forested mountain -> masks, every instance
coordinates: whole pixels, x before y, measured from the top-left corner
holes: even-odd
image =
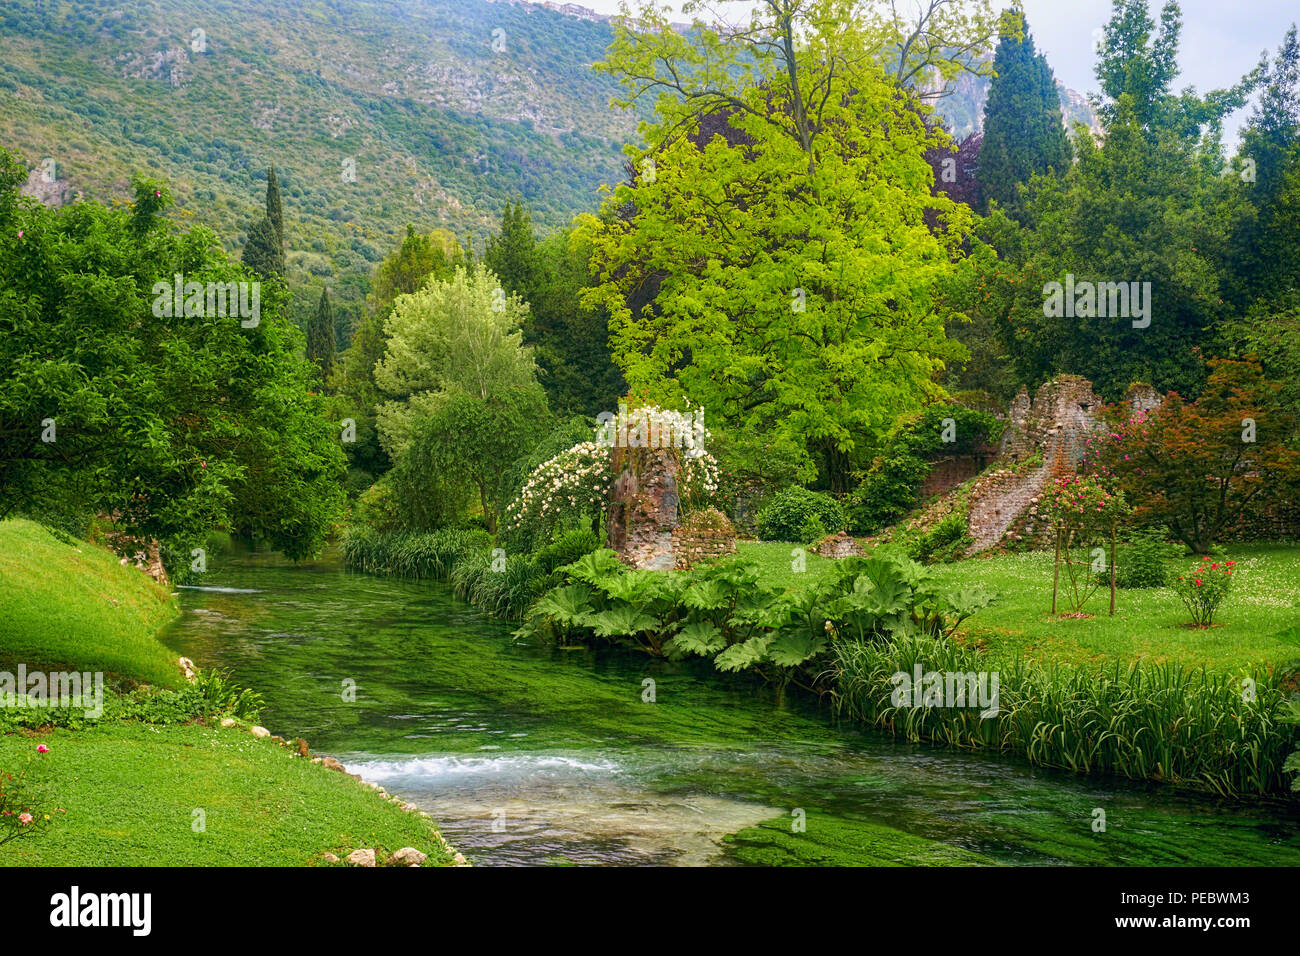
[[[528,202],[535,226],[546,232],[597,206],[599,186],[623,178],[621,144],[634,136],[637,117],[609,108],[613,80],[589,68],[602,57],[613,33],[608,19],[521,2],[450,0],[7,0],[0,11],[0,141],[35,166],[29,189],[56,204],[81,194],[107,201],[127,199],[131,174],[146,173],[171,183],[178,216],[213,228],[232,251],[241,248],[260,210],[268,165],[276,164],[284,198],[285,238],[295,314],[305,324],[324,285],[331,288],[341,333],[352,324],[375,263],[399,243],[407,222],[482,241],[509,198]],[[960,135],[972,129],[982,110],[988,81],[971,79],[937,104]]]
[[[482,238],[508,198],[524,198],[542,229],[566,224],[577,210],[595,208],[599,184],[621,176],[621,144],[634,133],[635,119],[608,108],[613,82],[589,69],[610,41],[611,27],[534,6],[465,0],[160,0],[8,0],[0,9],[0,140],[37,167],[32,183],[50,197],[128,198],[130,174],[142,171],[171,182],[179,215],[212,227],[232,250],[241,246],[262,202],[267,166],[275,162],[283,190],[291,287],[332,284],[341,303],[357,303],[374,263],[399,242],[407,221]],[[313,309],[318,295],[299,295],[298,309]],[[59,182],[42,183],[49,167]]]

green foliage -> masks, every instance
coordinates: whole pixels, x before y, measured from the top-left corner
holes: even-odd
[[[602,542],[595,532],[587,528],[579,528],[567,532],[535,553],[535,559],[540,569],[547,574],[561,567],[566,566],[601,548]]]
[[[732,559],[687,572],[628,571],[608,549],[591,553],[562,570],[569,583],[554,588],[538,600],[518,636],[601,639],[670,658],[705,656],[722,672],[751,672],[783,686],[791,682],[811,687],[823,680],[831,642],[851,635],[860,640],[891,640],[900,635],[919,633],[949,636],[966,618],[992,601],[994,595],[979,589],[954,590],[940,585],[930,572],[903,557],[883,552],[869,559],[846,559],[818,582],[792,590],[759,584],[757,565]]]
[[[313,394],[312,369],[302,360],[302,335],[286,317],[283,287],[263,282],[256,323],[206,306],[174,316],[171,299],[173,275],[182,273],[186,283],[240,283],[251,279],[222,252],[214,236],[201,229],[178,233],[162,218],[141,233],[134,227],[139,215],[85,201],[58,211],[27,201],[11,201],[0,207],[0,231],[20,239],[0,244],[0,364],[6,372],[0,396],[0,510],[111,513],[125,535],[167,542],[183,553],[217,527],[258,538],[296,558],[317,552],[340,506],[344,456],[321,399]],[[58,430],[42,441],[43,421],[51,419]]]
[[[1020,755],[1034,764],[1085,773],[1108,772],[1139,780],[1164,780],[1207,789],[1224,796],[1271,794],[1284,789],[1283,763],[1296,738],[1296,732],[1282,723],[1287,675],[1272,671],[1252,672],[1257,697],[1246,701],[1238,676],[1171,664],[1117,663],[1099,668],[990,661],[970,647],[919,635],[887,643],[847,640],[834,646],[838,711],[909,740],[928,740],[952,746]],[[999,679],[997,714],[986,718],[979,708],[894,706],[895,674],[912,674],[918,665],[927,673],[972,674],[996,669]]]
[[[902,519],[918,504],[922,484],[932,469],[932,462],[942,455],[966,455],[999,441],[1005,424],[992,414],[959,404],[929,405],[919,417],[899,424],[859,485],[846,500],[845,507],[850,531],[855,534],[872,534]]]
[[[1166,586],[1169,577],[1168,562],[1181,553],[1181,549],[1169,543],[1167,529],[1135,530],[1128,532],[1129,540],[1118,547],[1115,565],[1116,586],[1123,589],[1146,589]],[[1099,583],[1109,584],[1110,572],[1108,568],[1099,574]]]
[[[773,456],[793,460],[806,482],[820,471],[835,492],[844,488],[855,449],[877,445],[898,417],[916,411],[935,393],[931,377],[964,350],[944,336],[945,321],[959,311],[944,294],[963,269],[963,241],[974,225],[970,208],[930,191],[933,176],[924,154],[945,135],[928,129],[913,99],[899,90],[917,76],[908,65],[914,57],[942,59],[947,78],[962,68],[950,45],[901,40],[898,52],[892,46],[897,20],[836,16],[829,7],[800,5],[782,14],[760,7],[754,30],[782,41],[758,44],[701,29],[684,35],[653,15],[636,30],[622,29],[601,68],[623,79],[626,103],[656,96],[657,121],[644,129],[648,148],[628,150],[636,175],[611,193],[599,219],[585,219],[601,284],[586,299],[609,310],[612,351],[633,393],[666,407],[681,407],[686,399],[709,410],[714,430],[767,438]],[[983,34],[983,6],[948,25],[955,35]],[[881,65],[881,47],[902,55],[892,70]]]
[[[1069,168],[1072,152],[1062,121],[1060,98],[1053,73],[1044,56],[1036,53],[1033,38],[1022,15],[1009,13],[1004,15],[1003,29],[994,60],[995,76],[991,83],[984,113],[984,136],[978,159],[978,176],[984,209],[990,200],[1014,212],[1020,208],[1019,187],[1036,175],[1065,172]]]
[[[485,397],[453,387],[430,397],[412,423],[408,443],[392,474],[394,487],[404,507],[411,511],[427,507],[429,501],[447,494],[458,485],[476,491],[488,531],[495,533],[498,523],[496,492],[509,469],[512,455],[549,427],[552,422],[541,387],[535,385],[498,387]]]
[[[844,510],[836,500],[828,494],[811,491],[800,486],[793,486],[773,497],[760,513],[758,519],[758,530],[761,540],[776,541],[809,542],[826,534],[841,531],[845,526]]]
[[[536,388],[536,370],[531,351],[523,346],[521,327],[528,314],[528,304],[504,292],[497,277],[478,264],[468,269],[457,267],[450,279],[429,281],[412,293],[398,296],[384,325],[385,351],[374,371],[375,384],[390,398],[378,408],[378,424],[382,446],[394,458],[408,447],[414,421],[437,406],[440,394],[454,390],[485,400],[500,390]]]
[[[1176,3],[1164,6],[1158,31],[1148,12],[1148,0],[1117,0],[1100,46],[1097,74],[1104,96],[1099,112],[1105,129],[1099,145],[1086,129],[1075,132],[1077,161],[1063,177],[1034,177],[1022,204],[1024,229],[999,212],[990,217],[981,232],[998,252],[999,264],[984,257],[977,243],[973,254],[983,276],[972,297],[975,305],[994,324],[1020,379],[1033,384],[1058,373],[1080,374],[1092,380],[1101,396],[1118,401],[1132,381],[1144,381],[1188,395],[1201,389],[1205,376],[1203,351],[1226,312],[1224,298],[1240,265],[1232,260],[1231,241],[1240,218],[1248,214],[1248,201],[1225,178],[1219,131],[1224,116],[1243,104],[1258,79],[1257,70],[1231,89],[1200,96],[1190,89],[1174,95],[1181,17]],[[1085,284],[1116,284],[1091,300]]]
[[[336,355],[335,325],[333,311],[330,304],[327,290],[322,290],[317,309],[308,325],[306,350],[307,358],[319,368],[322,381],[328,382],[333,371]]]
[[[939,562],[946,563],[957,561],[964,557],[974,543],[968,529],[968,516],[962,512],[953,512],[942,519],[932,528],[923,534],[909,550],[909,555],[914,559],[926,564]]]
[[[262,217],[249,228],[248,235],[242,254],[242,262],[257,275],[266,280],[282,278],[286,269],[283,254],[279,247],[279,240],[272,223],[267,217]]]

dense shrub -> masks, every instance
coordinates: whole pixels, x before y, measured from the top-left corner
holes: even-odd
[[[599,549],[603,545],[597,534],[589,529],[584,528],[571,531],[544,547],[535,554],[535,559],[540,569],[547,574],[563,566],[573,563],[585,555]]]
[[[931,405],[916,419],[900,426],[886,444],[874,464],[845,503],[850,533],[871,534],[900,520],[914,508],[919,500],[920,489],[931,469],[934,457],[972,454],[976,449],[999,440],[1005,424],[993,415],[958,404]]]
[[[1115,561],[1116,587],[1124,589],[1141,589],[1163,587],[1168,583],[1169,574],[1167,562],[1178,556],[1180,549],[1168,542],[1163,529],[1131,532],[1129,541],[1118,546]],[[1099,573],[1099,582],[1104,585],[1109,584],[1109,569]]]
[[[775,496],[759,513],[758,530],[761,539],[771,541],[804,542],[816,540],[826,534],[839,532],[845,528],[845,513],[837,501],[827,494],[810,491],[800,486],[794,486]]]
[[[965,513],[955,512],[946,516],[928,531],[922,534],[909,548],[909,557],[926,564],[957,561],[966,554],[974,542],[968,531],[968,520]]]
[[[899,453],[878,460],[845,502],[845,510],[850,533],[863,535],[872,534],[899,521],[913,509],[918,501],[920,488],[931,469],[930,463],[913,454]]]

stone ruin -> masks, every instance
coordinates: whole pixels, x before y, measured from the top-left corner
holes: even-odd
[[[849,557],[858,557],[865,556],[865,549],[852,537],[843,531],[824,537],[811,548],[812,552],[821,556],[837,560]]]
[[[736,530],[725,515],[715,509],[707,509],[682,520],[680,498],[681,466],[674,449],[615,447],[612,451],[612,467],[617,476],[612,491],[608,519],[608,546],[626,563],[636,569],[661,570],[686,569],[700,562],[736,553]]]
[[[715,508],[709,508],[689,514],[672,533],[672,549],[676,570],[688,570],[698,565],[737,553],[736,530],[732,523],[722,512]]]
[[[608,517],[608,545],[626,563],[637,569],[672,570],[676,565],[673,549],[673,531],[679,525],[680,494],[679,490],[680,466],[671,449],[635,448],[615,447],[612,451],[612,467],[617,477],[613,487]]]
[[[979,479],[969,496],[968,529],[974,541],[969,553],[974,554],[996,546],[1005,541],[1043,543],[1050,529],[1038,517],[1038,506],[1055,479],[1076,474],[1085,452],[1088,439],[1102,431],[1102,401],[1086,378],[1066,375],[1042,384],[1031,403],[1027,389],[1023,388],[1012,404],[999,458],[1003,466]],[[1125,399],[1134,413],[1145,413],[1160,407],[1161,395],[1149,385],[1132,386]]]
[[[1049,530],[1038,518],[1038,506],[1055,479],[1077,473],[1089,438],[1101,431],[1103,402],[1086,378],[1066,375],[1043,384],[1032,398],[1024,387],[1009,408],[1007,427],[997,454],[997,467],[977,480],[968,497],[968,529],[973,541],[969,554],[981,553],[1006,541],[1029,543],[1045,541]],[[728,520],[725,531],[704,535],[680,527],[679,464],[671,449],[612,449],[615,482],[609,514],[608,546],[633,568],[665,570],[690,567],[699,562],[735,552],[735,531]],[[814,553],[838,559],[863,552],[850,535],[830,535],[814,546]],[[1125,399],[1134,413],[1146,413],[1160,406],[1162,396],[1149,386],[1133,386]]]

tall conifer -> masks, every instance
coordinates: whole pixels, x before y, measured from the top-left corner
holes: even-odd
[[[1046,173],[1050,169],[1062,174],[1071,163],[1072,151],[1063,125],[1060,98],[1053,73],[1044,56],[1036,53],[1033,38],[1022,15],[1007,10],[1003,15],[1003,27],[994,62],[996,75],[992,82],[985,108],[984,137],[979,159],[978,172],[984,211],[993,199],[1014,215],[1019,208],[1018,186],[1028,182],[1033,175]]]

